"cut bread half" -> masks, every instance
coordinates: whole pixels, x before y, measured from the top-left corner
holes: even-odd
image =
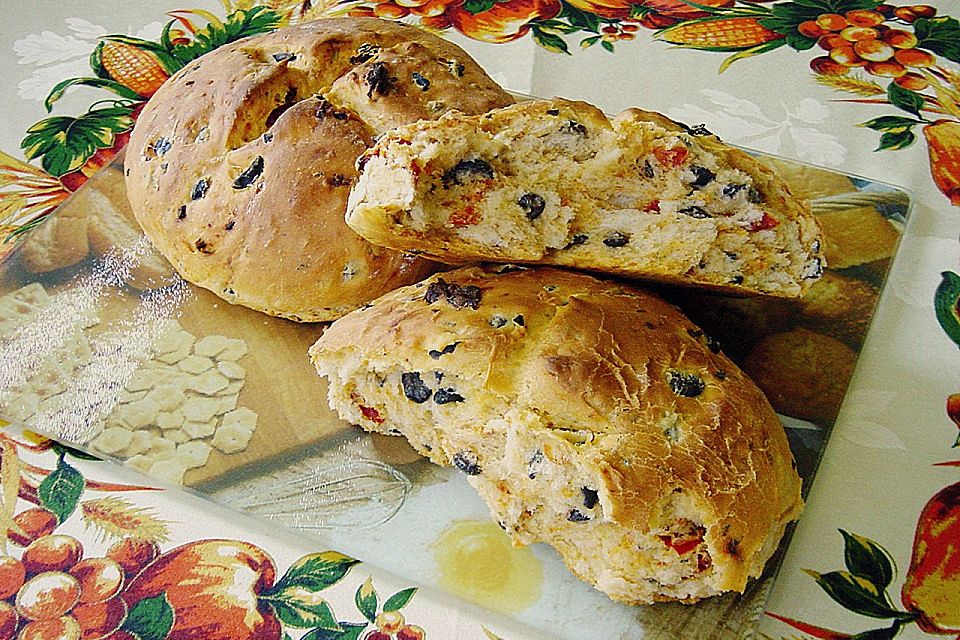
[[[573,573],[616,600],[633,603],[673,600],[690,602],[727,591],[743,591],[749,577],[758,576],[801,506],[800,483],[782,425],[761,392],[711,340],[675,307],[639,289],[564,270],[497,265],[457,269],[387,294],[333,323],[309,351],[317,371],[329,380],[329,402],[342,418],[373,432],[403,434],[416,450],[438,464],[451,465],[463,472],[516,545],[544,542],[554,547]]]
[[[555,264],[644,279],[782,297],[800,297],[822,273],[824,266],[819,229],[806,203],[792,196],[787,185],[762,163],[701,129],[684,127],[659,114],[629,108],[612,121],[590,104],[557,99],[527,102],[479,115],[448,114],[437,121],[423,121],[393,129],[358,161],[362,173],[349,198],[346,223],[370,242],[456,264],[480,261]]]

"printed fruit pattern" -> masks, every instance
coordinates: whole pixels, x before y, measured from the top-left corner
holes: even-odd
[[[953,206],[960,206],[960,122],[952,120],[940,119],[923,127],[923,132],[928,144],[929,156],[932,176],[940,191],[949,198]]]
[[[128,607],[119,596],[125,585],[125,576],[120,564],[108,557],[84,557],[84,545],[75,537],[57,532],[57,528],[81,506],[80,499],[84,491],[143,491],[151,488],[88,481],[65,459],[69,455],[83,455],[48,440],[23,441],[0,432],[0,492],[4,497],[0,512],[0,521],[6,523],[4,541],[21,551],[0,555],[0,640],[77,640],[122,639],[117,634],[128,618]],[[47,469],[20,459],[19,449],[48,455],[57,461],[54,469]],[[18,511],[16,498],[35,505]],[[97,526],[98,522],[88,521],[88,525]]]
[[[909,566],[901,590],[901,601],[906,611],[897,609],[887,591],[894,578],[894,564],[890,555],[881,545],[865,537],[840,531],[845,541],[844,556],[846,570],[822,574],[814,571],[806,571],[832,599],[850,611],[873,618],[889,620],[891,625],[853,635],[836,631],[769,612],[766,614],[812,637],[827,640],[841,640],[845,638],[885,640],[896,637],[906,625],[915,624],[923,633],[960,638],[960,482],[944,487],[928,501],[918,517]],[[937,293],[938,307],[947,305],[956,310],[960,293],[960,276],[944,271],[944,281]],[[946,415],[956,428],[960,428],[960,393],[947,397]],[[935,466],[960,467],[960,460],[935,463]],[[952,446],[960,444],[960,438]]]
[[[212,640],[248,640],[254,638],[280,638],[282,625],[268,605],[259,603],[258,596],[274,585],[276,570],[272,561],[261,549],[244,542],[225,540],[204,540],[189,543],[160,555],[136,575],[120,597],[131,607],[145,600],[164,598],[173,612],[174,623],[166,636],[169,640],[203,637]]]
[[[155,543],[127,537],[110,547],[106,557],[75,560],[80,554],[71,555],[66,563],[62,553],[53,553],[45,562],[59,565],[63,570],[34,572],[32,563],[6,556],[0,567],[5,592],[11,592],[0,604],[0,640],[14,637],[13,632],[19,629],[18,639],[33,638],[40,640],[124,640],[129,637],[175,640],[281,640],[286,628],[316,629],[315,638],[354,640],[361,636],[375,640],[425,640],[426,632],[417,625],[407,624],[400,609],[408,603],[417,589],[406,589],[389,598],[378,611],[377,596],[370,579],[357,591],[356,604],[369,621],[360,623],[338,622],[329,605],[317,593],[339,582],[358,561],[333,551],[311,554],[296,561],[279,581],[273,560],[264,550],[248,542],[233,540],[196,540],[154,557]],[[65,535],[49,534],[34,541],[23,554],[53,537],[62,539],[43,550],[69,545],[80,550],[80,542]]]
[[[879,5],[874,10],[858,9],[848,11],[845,15],[835,14],[824,14],[798,25],[798,31],[808,37],[816,38],[818,46],[827,54],[816,58],[809,64],[816,74],[846,75],[852,68],[862,68],[870,75],[893,78],[895,83],[905,88],[916,91],[926,89],[930,85],[924,77],[912,69],[922,69],[934,67],[937,59],[931,52],[917,48],[919,40],[912,32],[883,25],[888,16],[894,16],[894,8],[888,5]],[[919,15],[932,18],[937,10],[926,5],[917,5],[908,9],[910,16]]]
[[[916,621],[919,627],[927,633],[938,634],[960,635],[960,482],[943,489],[928,502],[921,513],[917,526],[909,571],[901,592],[901,601],[908,610],[920,614]]]
[[[955,393],[948,396],[946,404],[947,414],[959,431],[960,429],[960,393]],[[952,446],[956,447],[960,446],[960,433]]]
[[[831,640],[856,637],[884,639],[893,638],[907,625],[915,623],[921,631],[930,634],[960,637],[960,482],[943,489],[928,501],[918,519],[910,563],[901,591],[901,601],[906,610],[899,610],[893,604],[887,590],[894,576],[893,564],[887,551],[870,539],[841,531],[845,541],[844,556],[847,570],[822,573],[807,571],[830,597],[850,611],[869,617],[888,620],[891,625],[854,635],[839,632],[771,613],[769,615],[813,637]]]
[[[340,622],[321,592],[341,581],[359,561],[331,550],[307,555],[294,562],[279,579],[274,561],[266,551],[249,542],[225,539],[194,540],[162,553],[159,543],[168,539],[166,524],[120,499],[82,501],[86,491],[153,491],[148,487],[101,483],[88,479],[65,459],[76,456],[90,457],[46,439],[18,439],[0,431],[0,521],[6,525],[3,541],[15,548],[12,554],[0,552],[0,640],[280,640],[291,637],[290,630],[306,631],[300,640],[423,640],[428,636],[422,627],[407,622],[401,609],[409,603],[417,589],[403,589],[381,603],[370,578],[357,589],[354,600],[363,622]],[[59,528],[76,513],[81,513],[86,525],[102,536],[119,538],[100,556],[86,553],[83,543]],[[51,470],[21,459],[20,450],[57,462]],[[35,506],[19,509],[17,497]]]

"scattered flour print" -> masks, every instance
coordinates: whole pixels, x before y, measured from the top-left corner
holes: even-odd
[[[816,100],[808,97],[799,101],[794,108],[782,102],[779,114],[765,114],[762,108],[754,102],[715,89],[702,89],[701,94],[718,109],[710,110],[691,104],[685,104],[670,111],[671,117],[688,124],[709,123],[708,128],[726,141],[766,152],[794,157],[807,162],[842,168],[846,158],[846,150],[834,135],[822,131],[813,126],[828,122],[831,112],[829,108]]]
[[[89,76],[93,75],[88,58],[101,37],[110,33],[120,33],[122,29],[110,30],[81,18],[66,18],[65,23],[69,34],[63,35],[47,30],[27,35],[15,41],[13,48],[20,65],[32,65],[36,67],[30,76],[18,83],[18,95],[25,100],[42,101],[54,85],[66,78]],[[159,22],[153,22],[138,30],[135,37],[151,40],[159,38],[163,25]]]

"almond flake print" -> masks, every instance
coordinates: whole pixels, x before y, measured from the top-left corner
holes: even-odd
[[[805,161],[828,166],[842,167],[846,159],[846,150],[834,135],[822,131],[815,126],[829,121],[831,109],[812,98],[804,98],[793,109],[782,103],[782,113],[768,115],[754,102],[715,89],[702,89],[701,93],[717,110],[710,110],[688,103],[672,111],[669,115],[688,124],[708,122],[711,130],[725,140],[775,154],[795,156]]]

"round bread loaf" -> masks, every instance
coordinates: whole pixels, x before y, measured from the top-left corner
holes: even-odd
[[[348,193],[356,179],[355,160],[387,128],[425,118],[435,118],[452,109],[476,114],[514,102],[461,48],[414,27],[372,19],[342,18],[308,23],[232,43],[194,61],[166,82],[141,112],[127,149],[127,191],[136,216],[148,237],[184,278],[208,289],[228,301],[298,321],[331,320],[396,287],[419,280],[432,271],[432,263],[367,243],[343,223]]]
[[[664,600],[692,601],[730,590],[743,590],[749,577],[758,575],[801,508],[800,483],[783,428],[763,394],[712,341],[674,307],[641,290],[559,269],[464,267],[393,292],[333,323],[309,351],[319,373],[329,378],[329,402],[343,418],[374,432],[401,432],[418,451],[438,464],[453,465],[463,471],[516,544],[544,542],[554,546],[573,573],[615,599],[636,604]]]

